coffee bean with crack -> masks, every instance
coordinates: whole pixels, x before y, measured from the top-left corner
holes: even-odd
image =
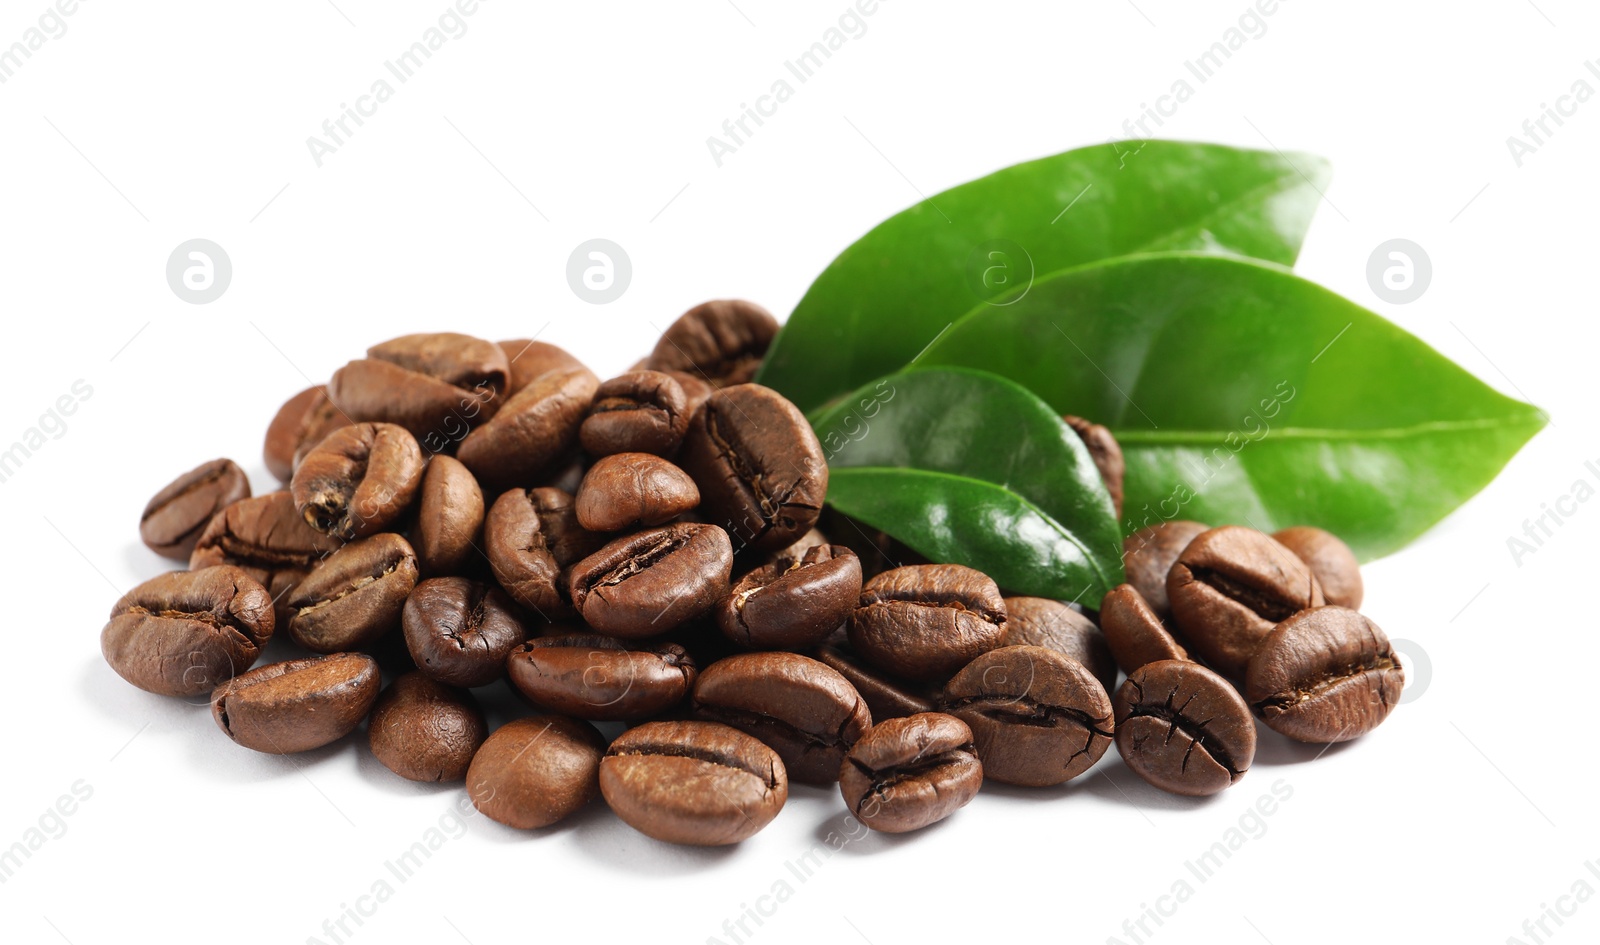
[[[972,568],[959,565],[908,565],[887,571],[866,582],[849,623],[849,641],[853,650],[878,668],[902,678],[923,681],[943,680],[984,652],[1001,645],[1008,613],[995,581]]]
[[[1228,788],[1242,777],[1255,757],[1256,727],[1248,705],[1231,684],[1209,669],[1187,660],[1158,660],[1134,669],[1113,698],[1116,746],[1126,765],[1144,780],[1165,791],[1186,796],[1209,796]]]
[[[263,461],[271,473],[286,484],[291,479],[296,461],[334,430],[352,424],[350,417],[332,404],[325,386],[318,385],[299,392],[284,403],[269,425],[263,445]]]
[[[458,577],[444,577],[425,580],[418,584],[404,604],[401,619],[407,649],[419,670],[442,683],[463,687],[483,686],[501,677],[508,654],[529,636],[523,614],[506,594],[493,585]]]
[[[1038,597],[1005,597],[1006,614],[1005,632],[1000,645],[1037,645],[1058,651],[1083,663],[1109,691],[1115,684],[1118,667],[1101,631],[1089,617],[1063,602]]]
[[[655,371],[637,371],[624,374],[601,384],[580,429],[580,442],[586,452],[598,457],[627,452],[642,452],[670,458],[677,452],[693,414],[682,384],[671,375]]]
[[[585,367],[549,370],[506,401],[492,419],[475,429],[461,441],[457,456],[489,491],[536,484],[567,462],[577,445],[579,429],[599,385],[598,378]]]
[[[604,634],[625,638],[641,638],[662,634],[706,613],[728,590],[733,553],[727,533],[714,525],[699,523],[679,523],[619,538],[571,567],[566,584],[572,605],[589,625]]]
[[[497,498],[485,517],[484,529],[485,553],[495,578],[513,599],[550,620],[561,614],[566,606],[558,585],[564,564],[556,553],[562,547],[552,529],[560,515],[543,511],[553,502],[570,510],[570,498],[556,490],[511,489]],[[571,524],[577,529],[575,517]]]
[[[644,366],[655,371],[680,371],[703,379],[715,389],[742,384],[752,380],[779,328],[778,322],[765,308],[746,300],[712,300],[693,307],[668,326]]]
[[[542,375],[555,370],[578,369],[588,370],[582,362],[569,352],[557,345],[533,339],[515,339],[496,342],[508,360],[510,372],[510,381],[504,393],[507,398],[521,391]]]
[[[821,511],[828,484],[828,471],[821,445],[802,411],[775,391],[756,384],[742,384],[722,389],[711,396],[694,416],[679,461],[700,488],[702,517],[726,529],[739,549],[777,550],[795,542],[813,526]]]
[[[383,533],[347,544],[320,563],[291,593],[286,601],[292,614],[286,628],[291,638],[313,652],[331,653],[365,648],[399,625],[402,610],[418,579],[417,559],[409,543],[397,533]]]
[[[984,773],[968,726],[956,717],[941,713],[925,713],[880,721],[852,747],[838,773],[840,791],[850,811],[871,829],[892,833],[910,832],[943,820],[971,801],[980,789]]]
[[[1188,520],[1172,520],[1141,528],[1123,539],[1123,554],[1127,580],[1144,598],[1157,616],[1164,620],[1170,618],[1171,610],[1166,588],[1167,577],[1179,556],[1194,538],[1210,529],[1210,525]]]
[[[146,546],[162,556],[186,561],[192,553],[200,535],[215,515],[231,503],[251,496],[250,484],[244,471],[233,461],[225,458],[210,461],[188,471],[163,488],[147,504],[140,518],[140,535]]]
[[[366,358],[352,361],[336,371],[326,387],[330,401],[354,422],[385,422],[403,426],[434,453],[461,440],[468,430],[490,418],[504,399],[509,382],[509,368],[504,350],[492,343],[459,333],[443,332],[401,336],[368,348]]]
[[[287,606],[287,599],[294,586],[308,574],[318,561],[337,550],[343,544],[339,539],[316,531],[302,517],[290,492],[283,490],[236,501],[215,516],[200,535],[189,563],[191,571],[221,565],[235,565],[264,586],[277,606],[277,621],[285,625],[292,615]]]
[[[476,561],[485,515],[485,500],[477,481],[462,463],[450,456],[436,455],[429,460],[419,489],[417,522],[412,534],[420,569],[429,575],[453,574]]]
[[[272,600],[265,588],[240,568],[225,565],[184,572],[169,572],[138,585],[116,602],[101,635],[102,652],[109,665],[127,681],[144,690],[161,695],[190,696],[211,691],[218,684],[251,667],[276,627]]]
[[[841,545],[822,545],[808,548],[798,561],[784,559],[751,571],[733,587],[731,593],[718,604],[715,612],[719,628],[730,641],[754,649],[798,649],[818,644],[845,623],[857,605],[862,586],[860,562],[854,553]]]
[[[290,484],[296,507],[313,530],[347,540],[365,537],[387,529],[409,508],[421,483],[425,461],[416,439],[400,425],[382,423],[362,423],[336,430],[315,447],[300,463]]]
[[[1383,630],[1360,613],[1335,605],[1304,610],[1279,624],[1259,647],[1245,674],[1244,695],[1257,715],[1272,729],[1302,742],[1322,744],[1351,740],[1370,731],[1385,720],[1399,700],[1404,684],[1404,672]]]
[[[1009,646],[987,652],[973,660],[949,681],[939,699],[938,710],[958,717],[970,727],[986,778],[1015,785],[1038,787],[1063,783],[1088,770],[1106,752],[1113,738],[1113,711],[1110,698],[1094,675],[1077,660],[1039,646]]]
[[[575,509],[580,525],[593,532],[616,532],[665,524],[699,505],[700,497],[696,484],[685,472],[671,462],[649,453],[630,452],[613,454],[601,458],[587,471],[575,496]]]
[[[213,692],[211,706],[215,722],[236,744],[262,752],[284,754],[306,751],[329,744],[354,730],[371,710],[380,692],[380,673],[376,661],[366,654],[342,653],[261,666],[222,684]]]
[[[514,688],[536,706],[544,710],[593,721],[635,720],[657,716],[676,707],[688,694],[699,672],[696,663],[681,645],[668,643],[630,648],[616,639],[596,634],[571,631],[554,631],[527,641],[513,649],[505,661],[508,680]]]
[[[822,645],[808,654],[833,669],[846,679],[861,695],[876,722],[934,711],[936,687],[899,679],[868,665],[850,653],[830,645]]]

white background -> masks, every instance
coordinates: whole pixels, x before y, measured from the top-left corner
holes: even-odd
[[[1592,771],[1593,546],[1600,537],[1600,503],[1584,503],[1536,553],[1514,561],[1506,540],[1596,472],[1594,249],[1600,102],[1589,102],[1518,168],[1505,140],[1587,73],[1600,16],[1579,0],[1284,4],[1207,84],[1183,68],[1238,21],[1245,0],[939,3],[886,0],[854,38],[719,169],[704,142],[837,20],[845,0],[486,4],[319,169],[304,143],[438,19],[444,0],[303,0],[257,5],[89,1],[0,88],[1,444],[10,444],[80,378],[93,394],[0,489],[5,582],[2,846],[19,840],[76,781],[93,793],[0,888],[0,939],[96,945],[151,926],[171,940],[305,942],[385,878],[396,890],[346,941],[733,941],[722,924],[760,906],[772,913],[742,941],[1119,940],[1148,905],[1174,912],[1145,941],[1341,942],[1356,938],[1504,942],[1583,880],[1600,890]],[[836,794],[800,787],[773,826],[735,850],[669,849],[625,828],[600,804],[551,831],[519,834],[476,815],[403,885],[383,868],[451,810],[460,789],[403,783],[373,762],[358,737],[297,759],[260,756],[228,743],[203,709],[133,690],[104,666],[96,641],[119,593],[168,566],[137,543],[136,520],[146,498],[178,472],[221,454],[245,463],[259,492],[273,485],[258,456],[264,426],[281,401],[381,338],[451,328],[497,339],[541,333],[609,376],[647,352],[661,326],[706,297],[750,296],[783,315],[833,255],[879,220],[916,200],[1009,163],[1111,138],[1181,77],[1197,88],[1160,135],[1323,153],[1336,169],[1298,270],[1393,319],[1500,389],[1540,404],[1554,419],[1488,490],[1407,550],[1368,567],[1368,614],[1430,657],[1429,687],[1372,736],[1317,758],[1268,736],[1249,776],[1225,795],[1198,803],[1149,790],[1111,755],[1078,783],[1043,792],[987,788],[967,810],[918,836],[853,840],[803,883],[784,868],[844,823]],[[1416,240],[1433,258],[1433,285],[1412,305],[1385,306],[1365,283],[1368,253],[1394,236]],[[586,305],[565,284],[567,254],[590,237],[616,240],[633,258],[633,285],[613,305]],[[168,253],[195,236],[218,241],[233,258],[233,285],[212,305],[181,302],[163,278]],[[1293,795],[1204,883],[1185,868],[1278,783]],[[1594,941],[1600,905],[1583,903],[1561,928],[1546,919],[1547,941]],[[46,0],[4,0],[0,45],[23,38]],[[1183,878],[1194,888],[1184,903],[1157,900]],[[782,879],[794,890],[786,901],[760,900]]]

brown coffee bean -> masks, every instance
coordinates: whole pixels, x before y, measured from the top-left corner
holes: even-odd
[[[670,643],[631,650],[615,639],[593,634],[561,632],[531,639],[511,651],[506,664],[507,676],[514,688],[541,709],[590,720],[602,721],[639,719],[659,715],[684,701],[698,673],[695,662],[682,646]]]
[[[394,522],[410,507],[423,475],[423,455],[414,437],[400,426],[386,423],[362,423],[334,431],[306,456],[296,470],[290,487],[296,506],[310,526],[320,532],[349,540],[376,534]]]
[[[778,753],[791,780],[803,783],[826,784],[837,781],[843,757],[872,724],[872,717],[863,699],[842,675],[816,660],[792,652],[746,653],[723,659],[706,668],[695,683],[691,697],[695,717],[732,726],[759,739]]]
[[[263,586],[237,567],[221,566],[186,572],[169,572],[138,585],[116,602],[101,635],[101,650],[110,667],[134,686],[159,695],[190,696],[208,692],[223,681],[250,668],[274,630],[273,601]]]
[[[467,436],[461,443],[457,456],[490,491],[536,484],[542,476],[556,470],[577,445],[579,428],[599,386],[598,378],[584,367],[547,371],[505,402],[493,418]]]
[[[369,743],[374,756],[387,768],[406,779],[421,782],[463,781],[475,753],[488,736],[487,724],[477,701],[469,691],[442,684],[417,671],[399,677],[377,697],[369,722]]]
[[[653,838],[667,842],[702,846],[735,844],[755,834],[777,816],[788,796],[788,778],[782,761],[774,751],[755,738],[729,726],[708,722],[650,722],[626,731],[610,745],[600,766],[600,788],[609,806],[624,822]]]
[[[296,508],[292,495],[286,490],[237,501],[215,516],[202,533],[190,558],[191,571],[224,564],[236,566],[264,586],[277,604],[279,619],[285,624],[290,618],[285,600],[293,587],[308,574],[317,561],[341,547],[340,539],[317,532],[309,526]]]
[[[646,363],[648,369],[659,371],[680,371],[699,376],[716,389],[745,383],[753,378],[779,327],[775,318],[761,306],[742,300],[713,300],[692,308],[668,327]]]
[[[1123,507],[1125,464],[1122,450],[1112,434],[1106,427],[1077,416],[1067,415],[1063,419],[1085,445],[1111,498],[1116,516],[1121,519]]]
[[[249,481],[243,470],[230,459],[216,459],[203,464],[185,473],[163,488],[147,504],[140,519],[140,536],[145,545],[158,554],[187,561],[201,533],[215,515],[228,505],[251,495]]]
[[[897,834],[916,830],[942,820],[970,802],[982,786],[983,772],[969,727],[956,717],[940,713],[926,713],[879,722],[852,747],[838,773],[839,788],[850,811],[871,829]]]
[[[1326,603],[1358,610],[1364,598],[1364,587],[1360,571],[1360,563],[1351,549],[1336,536],[1322,529],[1308,526],[1296,526],[1275,533],[1273,537],[1306,563],[1322,587]]]
[[[738,582],[715,609],[718,626],[728,639],[745,647],[759,649],[798,649],[815,645],[844,624],[857,605],[862,586],[860,561],[848,548],[826,544],[809,548],[798,561],[784,560],[755,569]]]
[[[1259,647],[1245,675],[1244,696],[1268,727],[1302,742],[1324,744],[1354,739],[1378,726],[1398,702],[1404,686],[1404,672],[1384,632],[1363,615],[1343,607],[1327,606],[1303,610],[1280,623]]]
[[[700,376],[694,373],[679,371],[660,371],[678,383],[686,398],[684,414],[687,418],[691,419],[716,390]]]
[[[223,732],[239,745],[262,752],[284,754],[310,750],[330,744],[354,730],[372,709],[380,690],[379,668],[371,656],[355,653],[339,654],[274,663],[254,669],[218,686],[211,697],[212,715]]]
[[[680,523],[619,538],[571,567],[567,585],[571,603],[590,626],[603,633],[626,639],[659,635],[707,612],[727,591],[733,553],[727,534],[717,526],[697,523]]]
[[[1047,786],[1065,782],[1089,769],[1107,751],[1113,736],[1112,702],[1102,686],[1082,664],[1053,650],[1032,646],[1010,646],[984,653],[951,678],[939,700],[939,710],[957,716],[971,728],[985,777],[1004,783],[1026,786]]]
[[[353,361],[336,371],[328,385],[329,399],[355,422],[390,422],[408,429],[429,453],[441,452],[460,441],[471,428],[490,418],[503,400],[510,376],[505,354],[497,345],[454,332],[403,336],[367,349],[368,358]]]
[[[510,370],[510,381],[504,395],[508,398],[526,387],[542,374],[555,370],[586,369],[580,360],[559,346],[536,340],[519,339],[497,342],[507,358]]]
[[[640,452],[669,457],[677,452],[692,416],[682,385],[670,375],[653,371],[639,371],[625,374],[601,384],[580,430],[580,443],[586,451],[597,457],[619,453]]]
[[[1090,618],[1063,602],[1035,597],[1008,597],[1004,599],[1006,612],[1005,632],[1000,645],[1036,645],[1055,650],[1084,664],[1109,691],[1115,685],[1118,667],[1100,630]]]
[[[1150,784],[1167,791],[1185,796],[1209,796],[1236,783],[1250,767],[1256,748],[1255,725],[1248,706],[1231,684],[1210,670],[1188,660],[1164,660],[1147,663],[1130,674],[1114,697],[1117,748],[1128,767]]]
[[[416,556],[408,542],[397,534],[383,533],[347,544],[317,565],[286,599],[292,615],[285,628],[295,642],[316,653],[333,653],[365,648],[400,624],[401,610],[418,579]]]
[[[1210,529],[1206,524],[1185,520],[1172,520],[1139,529],[1124,539],[1124,559],[1127,582],[1135,587],[1148,603],[1157,616],[1164,620],[1170,618],[1171,610],[1167,595],[1166,583],[1168,574],[1182,552],[1193,538]]]
[[[313,447],[334,430],[352,424],[351,419],[331,403],[325,386],[319,385],[299,392],[282,406],[269,425],[263,448],[263,459],[270,472],[285,484],[291,479],[296,457]]]
[[[476,480],[465,466],[451,456],[437,455],[429,460],[419,488],[414,543],[420,569],[427,575],[455,574],[477,555],[485,516],[484,496]]]
[[[1144,665],[1160,661],[1189,659],[1187,652],[1172,636],[1136,588],[1129,584],[1123,584],[1107,593],[1101,604],[1101,626],[1117,666],[1130,675]]]
[[[528,631],[513,602],[498,588],[461,577],[442,577],[421,581],[405,602],[401,616],[407,648],[419,670],[440,682],[462,687],[484,686],[502,676],[507,655],[527,638]]]
[[[539,511],[532,491],[513,489],[501,495],[490,509],[485,521],[485,551],[495,577],[513,599],[550,620],[566,607],[558,588],[562,568],[548,544],[543,530],[544,518]]]
[[[927,692],[918,684],[896,679],[858,661],[837,647],[824,645],[813,652],[813,657],[833,669],[846,679],[861,695],[876,722],[934,711],[933,693]]]
[[[652,454],[632,452],[609,455],[597,460],[584,477],[575,498],[575,508],[579,523],[586,529],[598,532],[614,532],[662,525],[699,505],[699,493],[693,480],[679,468],[666,460]]]
[[[1167,590],[1175,622],[1188,649],[1225,676],[1241,679],[1249,660],[1276,625],[1301,610],[1325,603],[1321,587],[1305,564],[1267,534],[1239,526],[1225,526],[1204,532],[1189,543],[1168,575]]]
[[[515,720],[495,731],[477,752],[467,774],[467,791],[476,808],[493,820],[518,829],[544,828],[568,817],[590,802],[597,791],[598,770],[606,744],[592,724],[552,714]]]
[[[927,681],[945,679],[984,652],[1001,645],[1007,613],[996,583],[980,572],[960,565],[912,565],[888,571],[866,582],[848,625],[851,649],[879,668],[907,679]]]

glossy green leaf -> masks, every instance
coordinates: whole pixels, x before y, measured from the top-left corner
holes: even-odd
[[[1083,444],[1050,407],[1025,388],[992,374],[962,369],[904,371],[866,385],[813,420],[830,465],[829,503],[839,511],[892,535],[931,560],[965,564],[983,571],[1010,592],[1081,601],[1091,607],[1122,578],[1120,533],[1108,495]]]
[[[808,413],[857,386],[910,364],[921,349],[977,302],[993,300],[1038,275],[1125,254],[1169,250],[1191,250],[1242,255],[1292,265],[1329,174],[1327,163],[1315,157],[1178,142],[1110,142],[1020,164],[938,194],[883,222],[839,255],[809,288],[772,346],[758,380],[781,391]]]
[[[1189,254],[1159,254],[1115,260],[1062,272],[1038,281],[1015,304],[978,306],[925,352],[918,364],[962,365],[994,372],[1026,385],[1058,411],[1086,416],[1112,428],[1126,455],[1125,531],[1169,518],[1245,524],[1269,531],[1296,524],[1318,525],[1344,538],[1364,560],[1402,547],[1482,488],[1547,420],[1539,409],[1500,394],[1398,326],[1278,267],[1234,258]]]

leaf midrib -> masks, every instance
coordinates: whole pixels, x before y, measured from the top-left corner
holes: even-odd
[[[1542,416],[1537,410],[1498,417],[1452,420],[1431,421],[1400,427],[1358,428],[1273,427],[1266,436],[1252,439],[1247,432],[1235,429],[1212,430],[1161,429],[1155,430],[1113,429],[1113,435],[1120,444],[1203,444],[1226,443],[1229,436],[1237,436],[1256,443],[1274,439],[1355,441],[1362,440],[1400,440],[1429,435],[1538,425]]]

